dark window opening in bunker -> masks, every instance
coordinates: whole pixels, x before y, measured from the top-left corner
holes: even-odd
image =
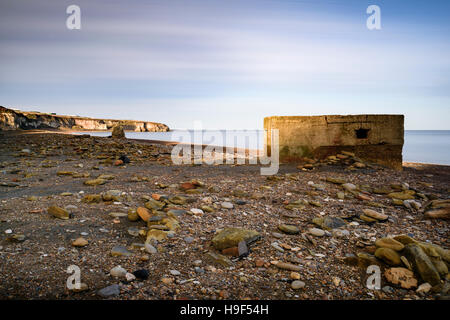
[[[370,130],[371,129],[361,129],[363,128],[355,130],[357,140],[358,139],[366,139],[368,138],[368,134]]]

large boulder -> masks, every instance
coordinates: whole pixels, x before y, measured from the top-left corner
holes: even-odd
[[[215,248],[219,250],[223,250],[224,249],[238,246],[239,242],[244,241],[248,244],[249,243],[261,237],[257,231],[239,228],[226,228],[215,235],[212,240],[212,243]]]
[[[123,127],[121,125],[117,125],[112,128],[112,133],[111,137],[114,139],[124,139],[125,137],[125,133]]]
[[[440,277],[439,273],[430,259],[421,247],[417,244],[409,244],[405,246],[404,251],[405,255],[412,264],[414,269],[421,277],[424,282],[427,282],[434,286],[440,284]]]

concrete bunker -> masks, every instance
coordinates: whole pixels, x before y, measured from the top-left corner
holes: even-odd
[[[353,152],[359,158],[366,161],[383,165],[398,170],[402,170],[402,152],[404,141],[404,115],[324,115],[322,116],[273,116],[264,118],[264,128],[268,134],[265,142],[269,156],[271,149],[271,131],[277,128],[279,132],[279,146],[280,162],[284,163],[301,161],[304,157],[320,159],[345,151]]]

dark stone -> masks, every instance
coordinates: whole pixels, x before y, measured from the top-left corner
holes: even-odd
[[[103,297],[115,296],[120,294],[120,288],[118,284],[113,284],[98,291],[98,294]]]
[[[133,272],[133,274],[137,279],[144,280],[148,279],[149,275],[149,271],[145,269],[141,269]]]
[[[406,257],[412,264],[415,271],[421,276],[422,280],[429,283],[433,286],[440,284],[440,276],[438,272],[430,259],[419,245],[415,244],[409,244],[405,246],[404,253]]]
[[[122,160],[124,164],[127,164],[131,162],[129,158],[125,155],[121,155],[119,158],[119,160]]]

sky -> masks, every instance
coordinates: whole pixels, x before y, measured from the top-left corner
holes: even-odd
[[[262,129],[264,116],[342,114],[404,114],[406,130],[450,130],[450,1],[358,0],[138,0],[0,0],[0,105],[25,110],[103,118],[145,120],[165,123],[171,128],[191,128],[200,120],[204,129]],[[66,7],[74,4],[81,8],[81,30],[69,30],[66,26]],[[366,25],[368,5],[379,5],[381,12],[381,30],[369,30]]]

